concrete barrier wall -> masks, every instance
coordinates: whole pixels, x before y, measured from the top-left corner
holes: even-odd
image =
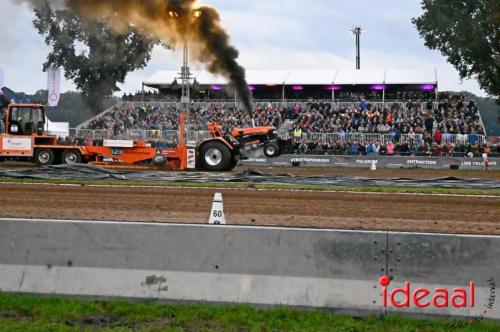
[[[500,303],[495,302],[495,285],[500,284],[500,236],[478,236],[406,233],[389,232],[387,245],[388,251],[387,262],[390,275],[395,276],[390,288],[403,287],[405,281],[410,281],[412,291],[421,286],[432,290],[443,287],[451,291],[455,287],[468,288],[471,280],[475,283],[475,308],[444,308],[436,309],[431,307],[425,308],[417,308],[413,305],[409,308],[394,310],[389,308],[388,310],[394,312],[413,312],[429,314],[456,315],[470,317],[481,317],[500,320]]]
[[[337,167],[360,168],[369,168],[374,161],[377,165],[377,168],[416,168],[439,169],[449,169],[452,165],[461,169],[476,170],[480,170],[484,169],[484,162],[482,158],[422,157],[381,156],[372,157],[364,156],[353,156],[305,155],[283,155],[277,158],[272,159],[262,156],[254,156],[247,160],[242,161],[242,165],[254,167],[289,167],[293,166],[310,167]],[[500,170],[500,158],[490,158],[490,170]]]
[[[397,233],[225,226],[38,220],[18,220],[0,219],[0,291],[105,297],[145,298],[150,299],[258,304],[332,308],[345,313],[367,313],[376,314],[398,312],[422,314],[444,314],[474,317],[480,315],[491,292],[486,280],[493,278],[500,281],[500,237],[447,236]],[[417,285],[459,287],[468,285],[469,279],[476,281],[476,308],[462,309],[408,308],[395,310],[383,307],[379,277],[387,273],[394,277],[391,287],[408,280]],[[495,305],[486,318],[500,319],[499,307]]]

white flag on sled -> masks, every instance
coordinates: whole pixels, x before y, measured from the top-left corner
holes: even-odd
[[[49,68],[48,71],[48,79],[47,83],[48,95],[48,106],[51,107],[55,107],[58,105],[60,97],[60,68]]]

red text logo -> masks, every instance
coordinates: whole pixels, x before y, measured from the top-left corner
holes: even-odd
[[[410,282],[406,281],[403,287],[397,287],[390,290],[388,288],[391,282],[390,276],[381,276],[379,282],[382,287],[382,303],[383,307],[391,306],[397,308],[410,307],[410,304],[420,308],[432,306],[436,308],[444,308],[453,307],[457,308],[474,307],[475,289],[475,283],[471,280],[468,287],[448,289],[444,288],[436,288],[432,290],[427,288],[422,287],[413,289]],[[395,300],[397,296],[399,301]]]

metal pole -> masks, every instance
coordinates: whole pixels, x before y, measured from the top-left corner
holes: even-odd
[[[181,69],[182,90],[181,101],[183,111],[188,111],[190,100],[190,84],[189,79],[190,81],[191,75],[189,65],[189,53],[187,44],[184,44],[183,53],[183,65]]]
[[[356,70],[360,70],[360,37],[361,35],[365,30],[358,26],[358,27],[353,28],[351,31],[355,36],[356,44]]]
[[[356,69],[359,70],[360,70],[360,30],[361,29],[357,28],[356,39]]]

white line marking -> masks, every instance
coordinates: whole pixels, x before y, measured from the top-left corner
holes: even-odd
[[[238,188],[214,187],[164,186],[132,185],[111,185],[89,184],[39,183],[23,182],[0,182],[0,185],[35,185],[54,186],[75,187],[120,188],[158,189],[168,189],[191,190],[195,189],[237,191],[261,191],[284,192],[324,193],[342,193],[366,195],[389,195],[412,196],[431,196],[454,197],[485,198],[493,198],[500,199],[500,196],[496,195],[484,195],[462,194],[432,193],[414,193],[392,192],[373,192],[365,191],[343,190],[338,190],[290,189],[276,189],[254,188]],[[407,187],[418,189],[417,187]],[[403,187],[393,187],[396,188],[405,188]],[[432,188],[424,188],[427,189],[434,189]]]

